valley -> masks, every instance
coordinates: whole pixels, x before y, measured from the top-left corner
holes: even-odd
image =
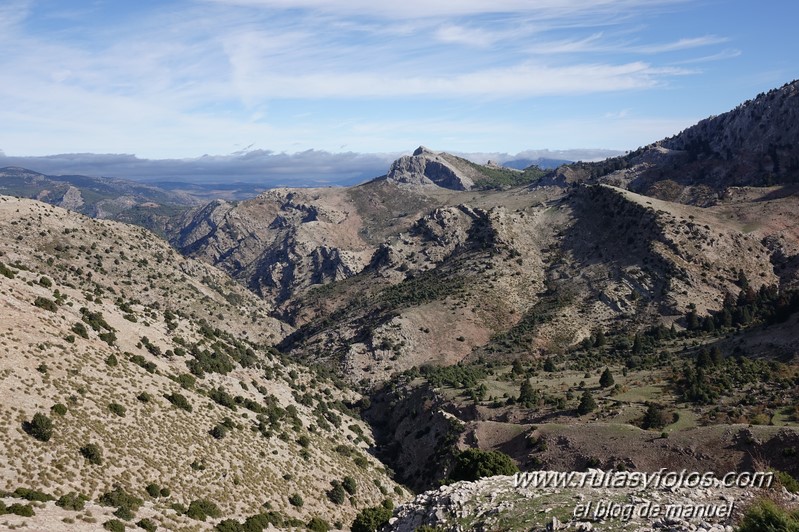
[[[25,169],[3,169],[0,202],[0,350],[1,499],[2,526],[60,530],[156,526],[172,530],[262,530],[268,526],[320,530],[389,522],[393,505],[401,505],[389,526],[455,527],[447,501],[483,489],[481,484],[454,484],[472,449],[498,472],[616,470],[774,471],[780,483],[768,496],[796,505],[799,433],[799,220],[796,112],[799,107],[799,82],[792,82],[655,144],[601,162],[564,164],[553,170],[482,165],[422,147],[392,163],[385,175],[352,187],[270,189],[248,199],[217,198],[207,202],[172,191],[108,188],[102,199]],[[468,527],[553,527],[551,519],[526,519],[539,509],[514,501],[499,522],[479,512]],[[446,485],[423,501],[411,495]],[[737,494],[751,503],[761,492]],[[600,520],[589,529],[613,529]]]

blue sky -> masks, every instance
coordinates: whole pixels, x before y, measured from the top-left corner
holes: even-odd
[[[4,0],[0,7],[0,149],[7,156],[21,157],[71,153],[130,154],[142,159],[193,159],[203,155],[234,156],[253,151],[267,154],[307,152],[397,154],[423,144],[439,151],[517,154],[525,150],[587,148],[629,150],[676,133],[708,115],[723,113],[752,96],[797,78],[799,3],[786,0],[406,0],[398,3],[379,0],[86,0]]]

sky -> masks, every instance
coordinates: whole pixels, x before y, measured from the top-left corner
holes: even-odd
[[[324,177],[341,162],[367,172],[422,144],[438,151],[490,154],[502,160],[530,150],[631,150],[674,134],[708,116],[723,113],[757,94],[797,78],[799,4],[792,0],[411,0],[396,2],[373,0],[5,0],[0,5],[0,163],[37,163],[49,170],[143,178],[159,172],[199,173],[208,161],[234,178],[245,161],[249,172],[299,171]]]

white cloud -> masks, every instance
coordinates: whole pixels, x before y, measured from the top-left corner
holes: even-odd
[[[482,0],[407,0],[403,2],[388,2],[369,0],[205,0],[213,3],[271,9],[306,9],[338,14],[410,19],[432,17],[451,17],[506,13],[521,13],[543,18],[554,18],[577,14],[582,17],[592,17],[600,14],[615,13],[648,7],[683,3],[688,0],[496,0],[489,2]]]

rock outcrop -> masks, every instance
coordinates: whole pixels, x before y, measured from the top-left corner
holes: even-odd
[[[782,499],[785,505],[797,507],[799,498],[781,488],[771,490],[756,488],[728,488],[716,478],[710,486],[696,488],[661,486],[647,488],[635,487],[538,487],[517,485],[517,476],[495,476],[472,482],[459,482],[420,494],[411,502],[398,507],[386,530],[398,532],[411,532],[423,526],[449,531],[474,530],[522,530],[526,531],[561,530],[589,531],[624,530],[643,532],[660,531],[731,532],[742,510],[757,498],[766,495]],[[600,479],[605,473],[599,470],[590,470],[581,474]],[[550,471],[537,471],[541,475],[560,475]]]
[[[470,190],[475,185],[475,179],[479,179],[480,173],[469,166],[466,162],[448,154],[434,152],[422,146],[417,149],[412,155],[402,157],[392,164],[387,175],[388,180],[400,185],[413,186],[435,186],[455,190]]]

